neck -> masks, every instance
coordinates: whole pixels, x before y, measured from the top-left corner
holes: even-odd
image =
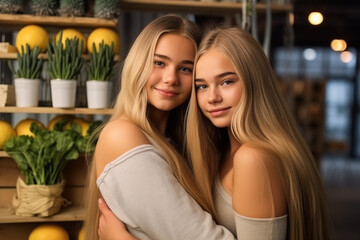
[[[148,108],[148,117],[151,123],[160,133],[165,134],[167,123],[169,116],[169,111],[160,111],[149,105]]]

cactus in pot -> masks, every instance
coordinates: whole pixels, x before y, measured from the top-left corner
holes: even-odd
[[[11,61],[8,62],[8,65],[15,77],[14,79],[15,91],[16,102],[16,106],[21,107],[34,107],[38,106],[39,97],[40,93],[40,88],[41,82],[40,78],[42,70],[43,58],[39,58],[41,48],[37,46],[32,50],[30,49],[30,45],[26,43],[25,48],[22,44],[21,48],[21,52],[17,54],[17,59],[18,67],[16,71],[13,66]]]
[[[67,38],[65,41],[65,46],[62,42],[62,30],[58,40],[53,39],[49,45],[48,43],[48,70],[50,77],[51,88],[52,98],[53,107],[59,107],[66,108],[75,106],[75,101],[77,80],[76,80],[81,71],[84,64],[84,60],[82,57],[82,51],[83,41],[79,41],[77,37],[71,39]],[[68,92],[64,93],[58,92],[58,87],[64,87],[65,89],[72,90],[71,94]],[[72,86],[65,86],[70,85]]]
[[[93,50],[91,54],[90,52],[90,62],[87,66],[88,78],[89,80],[106,81],[110,81],[111,78],[114,72],[114,55],[115,57],[114,49],[114,45],[113,41],[110,46],[106,44],[105,44],[103,40],[99,45],[99,50],[97,53],[96,47],[94,42],[93,45]]]
[[[94,42],[92,46],[93,50],[90,54],[90,61],[87,67],[88,76],[88,80],[86,83],[88,108],[105,108],[109,107],[110,97],[111,82],[111,78],[114,73],[114,67],[115,63],[114,58],[115,55],[114,50],[114,45],[113,41],[110,45],[105,44],[103,40],[99,45],[98,52]]]

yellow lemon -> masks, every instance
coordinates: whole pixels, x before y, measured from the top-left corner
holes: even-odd
[[[50,120],[50,122],[48,124],[48,130],[52,130],[54,129],[54,125],[61,120],[65,118],[66,119],[72,120],[75,117],[71,115],[58,115],[56,116]]]
[[[1,131],[0,138],[0,149],[3,149],[3,146],[7,140],[11,138],[11,137],[16,135],[15,129],[7,122],[6,121],[0,120],[0,133]]]
[[[70,240],[69,235],[63,227],[59,225],[53,224],[44,224],[35,228],[30,234],[28,240]]]
[[[37,46],[41,48],[41,52],[45,52],[49,41],[49,37],[47,31],[43,28],[37,25],[28,25],[19,30],[19,31],[16,38],[16,46],[18,51],[21,52],[21,46],[23,45],[25,50],[26,44],[27,42],[30,46],[31,51],[35,46]]]
[[[99,49],[99,45],[104,39],[104,43],[110,46],[113,41],[114,43],[114,52],[115,54],[119,54],[120,48],[120,39],[118,33],[114,30],[107,28],[96,28],[96,29],[92,31],[89,35],[87,44],[88,52],[91,53],[93,52],[93,43],[95,43],[96,49],[97,52]]]
[[[79,45],[81,40],[82,41],[83,41],[82,53],[85,53],[86,51],[87,42],[85,36],[79,31],[75,29],[69,28],[62,30],[63,34],[62,35],[62,43],[65,48],[65,42],[67,38],[70,39],[76,38],[74,37],[76,36],[79,40]],[[60,36],[60,32],[56,34],[55,39],[57,42]]]
[[[35,119],[27,118],[26,118],[17,123],[17,124],[15,127],[16,133],[18,136],[21,135],[25,135],[34,136],[34,134],[30,131],[30,127],[32,123],[35,123],[43,129],[45,129],[45,127],[43,123]]]
[[[89,122],[81,118],[75,118],[73,119],[69,122],[69,123],[65,125],[65,128],[70,128],[72,122],[73,122],[79,125],[81,129],[82,135],[82,136],[86,136],[88,130],[90,125]]]
[[[82,227],[79,232],[78,235],[78,240],[84,240],[84,234],[85,236],[84,227]]]
[[[64,118],[69,120],[67,124],[63,127],[66,129],[69,129],[72,123],[73,122],[79,125],[81,129],[82,135],[85,136],[89,128],[90,124],[89,122],[82,118],[75,117],[72,115],[59,115],[50,120],[50,121],[48,125],[48,130],[52,130],[54,129],[54,125],[61,120],[64,119]]]

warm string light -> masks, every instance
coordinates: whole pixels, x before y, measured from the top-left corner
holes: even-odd
[[[353,56],[351,52],[349,51],[343,51],[340,55],[340,60],[345,63],[350,63],[352,60]]]
[[[337,51],[342,51],[346,50],[347,46],[347,44],[345,40],[341,39],[333,39],[331,42],[330,47],[331,45],[332,50]]]
[[[310,24],[314,25],[318,25],[322,23],[323,21],[323,15],[319,12],[311,12],[308,17],[308,20]]]

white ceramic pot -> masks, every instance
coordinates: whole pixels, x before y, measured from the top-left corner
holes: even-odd
[[[15,89],[16,105],[18,107],[38,107],[40,88],[41,80],[39,79],[33,79],[17,78],[15,79],[14,80]]]
[[[87,99],[88,108],[99,109],[104,108],[108,108],[110,105],[111,82],[107,81],[88,80],[86,83]]]
[[[75,106],[76,94],[77,81],[75,80],[54,79],[50,81],[51,88],[51,92],[52,106],[58,108],[74,108]]]

